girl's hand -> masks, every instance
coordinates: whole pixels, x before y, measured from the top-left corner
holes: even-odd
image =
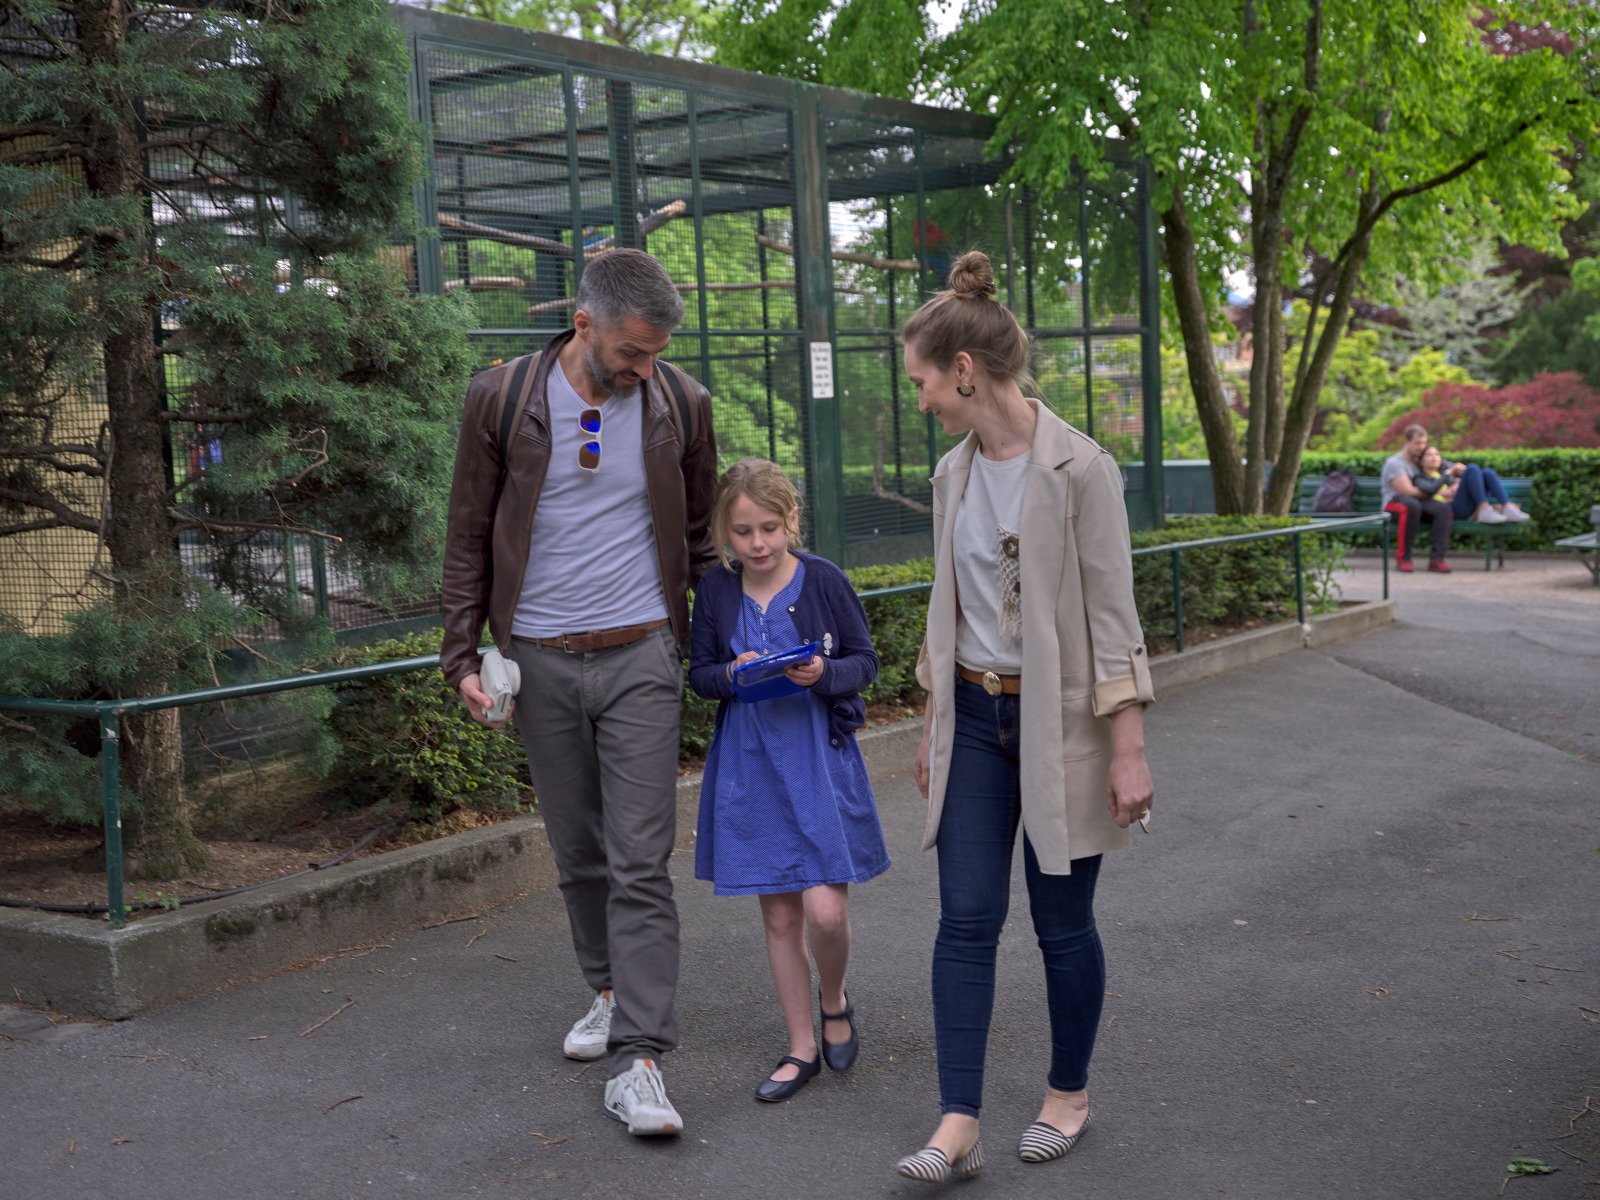
[[[731,683],[733,676],[733,671],[739,667],[762,656],[757,652],[753,651],[746,651],[737,656],[735,660],[727,664],[726,669],[727,678]]]
[[[814,655],[807,663],[788,667],[785,673],[787,678],[792,682],[800,686],[809,688],[819,681],[823,673],[824,665],[822,658]]]

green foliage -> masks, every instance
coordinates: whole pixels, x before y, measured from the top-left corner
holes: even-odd
[[[279,522],[329,529],[345,535],[328,553],[331,567],[356,575],[373,594],[421,595],[437,581],[460,395],[477,359],[466,335],[474,320],[466,299],[411,296],[392,261],[353,255],[332,256],[318,264],[319,277],[306,286],[282,288],[275,282],[275,253],[242,251],[222,245],[211,231],[186,230],[173,238],[172,258],[183,265],[183,330],[172,340],[190,381],[185,397],[199,410],[239,414],[222,435],[222,461],[208,468],[192,490],[194,501],[216,521]],[[285,618],[285,593],[275,570],[262,572],[262,536],[216,539],[220,579],[247,602]]]
[[[710,42],[718,7],[698,0],[439,0],[436,7],[441,11],[579,39],[606,42],[649,53],[676,56],[700,57]]]
[[[1540,373],[1572,371],[1581,374],[1591,385],[1600,385],[1600,340],[1590,332],[1591,323],[1600,313],[1600,294],[1570,287],[1558,296],[1524,308],[1512,325],[1493,366],[1495,382],[1506,385],[1528,381]]]
[[[1445,445],[1440,448],[1447,457],[1493,469],[1504,478],[1531,478],[1533,488],[1527,508],[1532,519],[1525,527],[1519,544],[1525,547],[1548,545],[1556,539],[1589,531],[1588,508],[1600,498],[1600,451],[1568,449],[1534,450],[1474,450]],[[1351,470],[1359,476],[1379,476],[1384,459],[1394,451],[1346,451],[1307,454],[1301,465],[1305,474],[1320,475],[1338,467]]]
[[[142,683],[151,678],[166,678],[172,691],[211,685],[220,657],[212,648],[238,630],[238,614],[228,597],[216,590],[190,584],[185,591],[189,607],[180,620],[163,611],[142,611],[103,605],[83,609],[69,616],[66,633],[32,637],[14,617],[0,613],[0,694],[45,698],[90,700],[145,694]],[[94,718],[17,713],[0,715],[0,796],[57,824],[99,825],[102,819],[98,768],[99,730]],[[137,812],[138,796],[124,794],[125,810]]]
[[[915,668],[925,628],[929,593],[925,589],[897,595],[865,600],[864,604],[880,664],[878,677],[864,695],[867,702],[888,701],[904,704],[919,703],[922,692],[915,678]],[[933,578],[933,559],[924,558],[897,565],[851,568],[847,574],[856,590],[862,592],[928,582]]]
[[[1412,354],[1385,349],[1383,336],[1377,330],[1365,329],[1348,332],[1334,350],[1320,404],[1322,411],[1320,432],[1309,441],[1308,450],[1373,449],[1396,417],[1420,405],[1424,394],[1440,383],[1477,384],[1465,368],[1448,362],[1443,351],[1427,347]],[[1305,303],[1296,300],[1288,324],[1291,348],[1303,340],[1307,309]]]
[[[66,529],[98,539],[93,568],[65,585],[88,608],[31,648],[20,625],[0,630],[0,654],[12,665],[0,690],[40,696],[148,696],[214,680],[218,645],[272,617],[289,637],[305,635],[310,620],[288,601],[281,579],[285,531],[330,530],[341,538],[330,563],[374,590],[417,591],[436,580],[453,426],[472,359],[463,303],[410,297],[386,256],[410,235],[422,156],[406,83],[409,52],[383,0],[305,0],[232,12],[208,6],[32,0],[8,30],[7,69],[0,73],[0,407],[0,537]],[[91,819],[84,770],[59,724],[27,721],[0,725],[0,788],[54,819]],[[131,717],[123,762],[130,807],[140,786],[153,799],[144,833],[159,845],[187,838],[180,755],[135,736],[147,718]],[[180,540],[199,550],[215,577],[201,584],[179,563]],[[179,466],[190,447],[221,455],[196,477]],[[67,34],[88,20],[104,38]]]
[[[1518,1157],[1512,1159],[1505,1169],[1509,1175],[1545,1175],[1554,1173],[1558,1168],[1553,1167],[1538,1158],[1526,1157]]]
[[[1386,300],[1390,281],[1403,275],[1430,293],[1463,274],[1460,246],[1496,238],[1557,252],[1559,221],[1579,207],[1567,189],[1562,148],[1593,133],[1597,109],[1581,54],[1560,54],[1547,46],[1504,54],[1493,41],[1514,27],[1550,25],[1552,41],[1584,20],[1562,0],[1496,6],[1489,15],[1475,0],[1412,6],[1399,21],[1390,8],[1350,0],[1241,6],[1232,0],[1205,0],[1181,5],[1109,4],[1096,0],[969,0],[963,25],[948,39],[944,90],[954,101],[998,114],[995,148],[1015,148],[1015,175],[1048,194],[1067,186],[1079,168],[1100,172],[1109,146],[1141,155],[1155,167],[1154,203],[1173,231],[1192,227],[1194,244],[1168,241],[1200,281],[1199,294],[1177,297],[1192,328],[1213,316],[1230,275],[1244,271],[1273,296],[1279,279],[1292,291],[1309,265],[1330,265],[1322,291]],[[1265,456],[1294,467],[1315,414],[1321,377],[1295,352],[1249,397],[1252,417],[1265,430],[1281,415],[1285,441]],[[1227,503],[1256,504],[1253,477],[1263,468],[1234,451],[1220,473]],[[1293,232],[1277,243],[1246,235],[1241,214],[1249,205],[1253,216]],[[1343,299],[1335,309],[1326,305],[1317,343],[1336,346],[1347,317]],[[1228,397],[1208,393],[1195,398],[1220,419]]]
[[[729,0],[714,24],[715,63],[822,84],[864,90],[895,97],[912,98],[923,75],[923,49],[929,40],[930,24],[925,5],[915,0],[856,0],[840,5],[828,0]]]
[[[1282,537],[1181,551],[1181,584],[1185,630],[1200,625],[1236,626],[1248,621],[1264,623],[1293,618],[1296,613],[1292,539]],[[1170,554],[1149,554],[1134,558],[1135,598],[1148,641],[1157,646],[1172,641],[1176,626]],[[1169,517],[1164,529],[1133,533],[1134,549],[1297,526],[1306,522],[1293,518],[1246,516]],[[1343,538],[1325,535],[1302,537],[1307,613],[1320,613],[1336,607],[1339,593],[1333,574],[1342,561],[1348,543]]]
[[[490,810],[515,806],[520,790],[528,786],[522,745],[513,730],[491,730],[471,720],[457,693],[447,686],[437,670],[422,670],[374,678],[343,686],[328,721],[339,748],[331,777],[352,805],[388,800],[404,803],[413,819],[434,820],[459,806]],[[443,636],[440,629],[341,651],[324,664],[328,669],[372,664],[439,652]]]

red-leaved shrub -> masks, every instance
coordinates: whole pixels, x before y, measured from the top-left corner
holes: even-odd
[[[1424,395],[1422,407],[1394,421],[1375,448],[1388,447],[1400,439],[1405,426],[1415,423],[1428,429],[1431,440],[1447,448],[1600,448],[1600,390],[1587,385],[1577,372],[1539,374],[1527,383],[1492,389],[1454,383],[1441,383]]]

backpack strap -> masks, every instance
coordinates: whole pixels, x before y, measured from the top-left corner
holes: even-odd
[[[657,359],[656,372],[658,379],[664,379],[674,398],[678,429],[680,434],[682,455],[686,455],[694,439],[695,434],[694,411],[677,369]]]
[[[501,396],[501,416],[499,434],[499,470],[490,511],[491,515],[496,513],[509,471],[509,447],[516,419],[522,407],[523,393],[528,375],[539,356],[531,353],[517,359],[507,377]]]

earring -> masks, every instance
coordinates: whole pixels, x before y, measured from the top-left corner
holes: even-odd
[[[958,384],[956,387],[957,394],[965,398],[973,396],[975,392],[975,387],[970,384]]]

